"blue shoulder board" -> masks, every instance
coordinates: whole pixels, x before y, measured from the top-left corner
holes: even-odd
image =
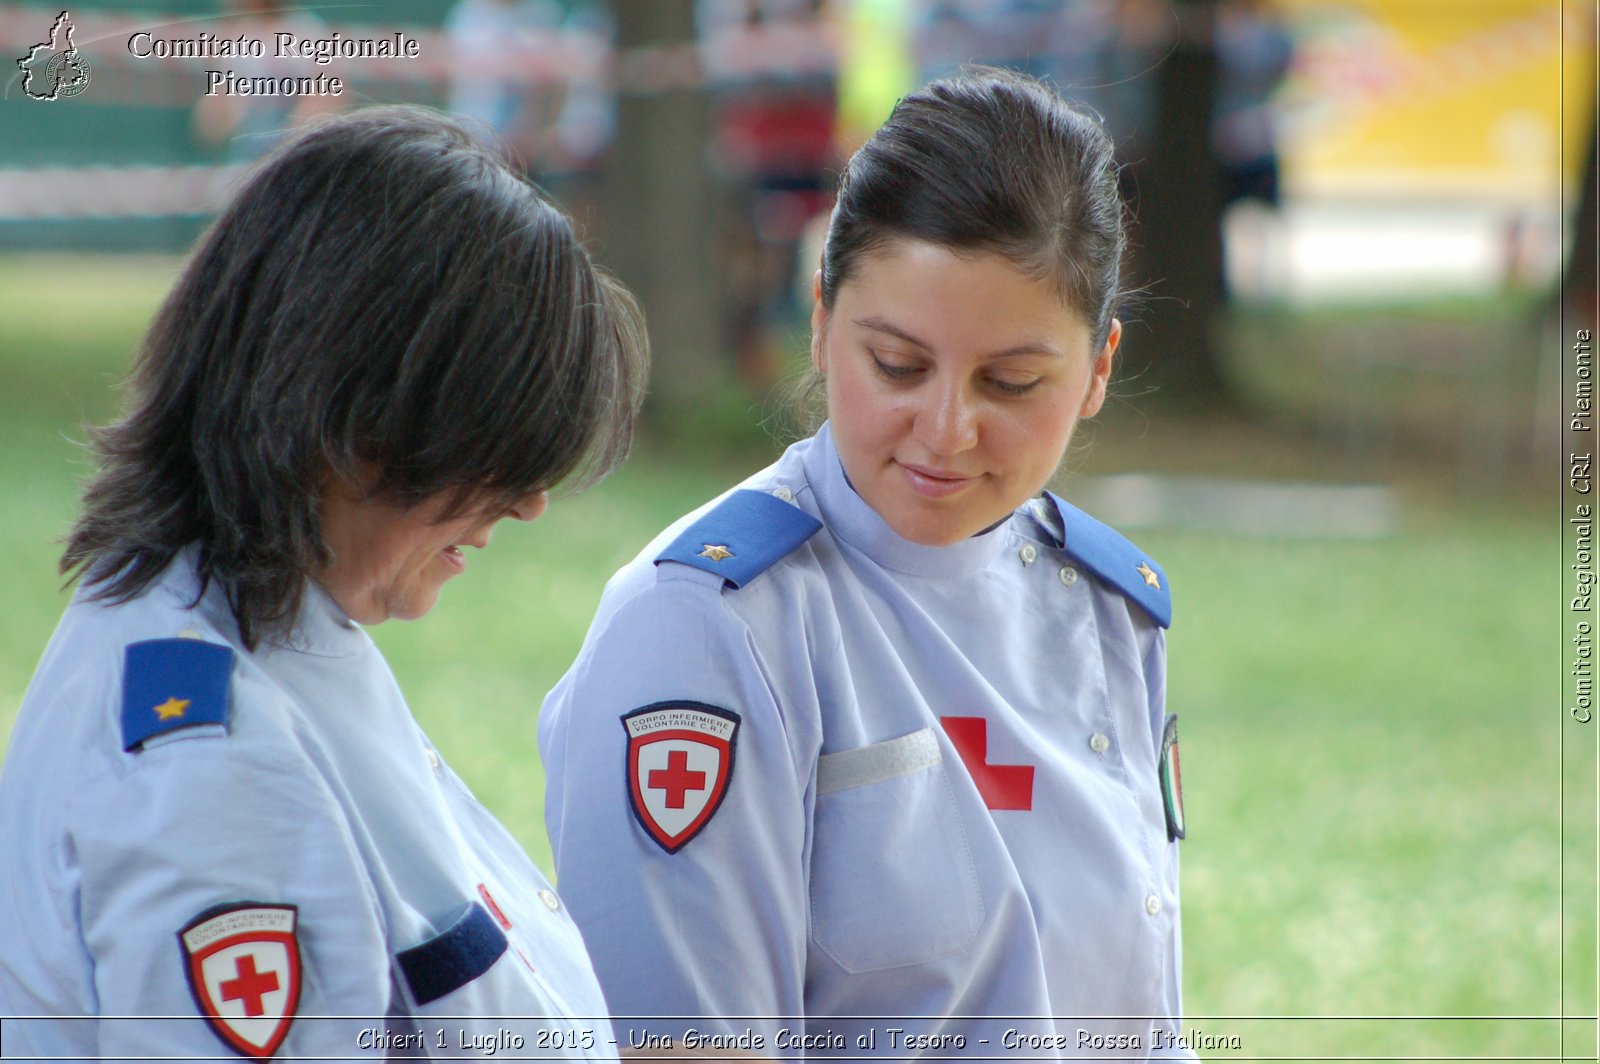
[[[803,543],[821,527],[821,522],[793,504],[761,491],[744,488],[733,493],[695,522],[655,559],[656,563],[674,561],[718,575],[737,589],[744,586]]]
[[[227,727],[233,656],[232,648],[189,638],[171,638],[137,642],[126,646],[123,685],[122,727],[124,750],[131,751],[153,738],[185,728],[206,725]]]
[[[1084,566],[1135,602],[1162,628],[1170,627],[1172,616],[1171,596],[1166,576],[1156,562],[1116,531],[1050,492],[1045,492],[1061,517],[1063,529],[1063,549]]]

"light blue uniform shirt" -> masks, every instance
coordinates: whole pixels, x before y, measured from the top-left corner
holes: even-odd
[[[848,485],[827,427],[731,494],[675,524],[611,580],[578,661],[544,704],[539,737],[548,775],[547,819],[563,893],[584,931],[624,1045],[652,1034],[757,1035],[756,1050],[777,1056],[848,1054],[1038,1057],[1171,1055],[1181,1008],[1177,846],[1170,836],[1159,771],[1165,722],[1163,629],[1169,604],[1159,571],[1129,543],[1081,514],[1065,524],[1066,546],[1053,499],[1036,500],[993,529],[946,548],[902,540]]]
[[[280,1059],[482,1056],[490,1044],[503,1054],[615,1057],[608,1023],[605,1006],[576,926],[522,849],[441,760],[410,714],[390,671],[368,636],[312,585],[293,641],[246,651],[216,586],[196,604],[191,555],[185,552],[144,594],[121,606],[74,600],[54,635],[26,695],[0,778],[0,1011],[7,1057],[62,1056],[94,1058],[275,1056]],[[151,671],[143,652],[185,662],[198,655],[217,665]]]

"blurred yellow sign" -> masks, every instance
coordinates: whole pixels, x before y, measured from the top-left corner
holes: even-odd
[[[1436,0],[1283,0],[1283,11],[1295,24],[1300,51],[1284,97],[1286,116],[1282,144],[1285,178],[1294,192],[1313,195],[1423,193],[1434,196],[1549,203],[1558,195],[1563,178],[1573,184],[1583,163],[1595,122],[1596,8],[1592,0]]]

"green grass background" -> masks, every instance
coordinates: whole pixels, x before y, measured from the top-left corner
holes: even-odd
[[[1405,518],[1400,534],[1375,541],[1245,539],[1158,529],[1137,537],[1167,568],[1177,592],[1177,621],[1170,635],[1170,709],[1181,713],[1190,838],[1183,844],[1186,1006],[1195,1028],[1242,1037],[1244,1049],[1211,1059],[1556,1057],[1564,972],[1568,1013],[1594,1014],[1593,840],[1571,831],[1564,854],[1575,898],[1562,910],[1561,524],[1554,482],[1490,497],[1436,489],[1455,475],[1423,466],[1400,470]],[[549,870],[534,733],[540,699],[574,657],[606,577],[671,519],[768,459],[773,445],[758,433],[730,431],[708,448],[647,449],[594,491],[557,502],[531,527],[507,522],[425,620],[374,629],[418,717],[456,769]],[[0,572],[0,734],[7,735],[31,671],[66,599],[54,564],[85,466],[82,425],[109,416],[128,357],[177,266],[170,259],[0,258],[0,540],[8,564]],[[1106,415],[1072,465],[1084,473],[1165,468],[1224,474],[1322,477],[1333,458],[1320,438],[1152,412],[1128,398]],[[1567,817],[1591,816],[1593,757],[1568,751]],[[1593,1023],[1568,1027],[1569,1047],[1593,1046]],[[1286,1018],[1441,1016],[1438,1021]]]

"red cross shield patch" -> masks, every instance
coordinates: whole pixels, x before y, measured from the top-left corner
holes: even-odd
[[[296,1014],[301,988],[301,959],[296,933],[297,907],[248,902],[211,908],[195,917],[178,935],[183,949],[191,992],[203,1017],[226,1045],[248,1059],[269,1061],[285,1039]]]
[[[668,853],[675,853],[703,829],[721,805],[731,779],[740,717],[731,711],[697,702],[662,702],[644,707],[621,717],[627,733],[626,770],[630,800],[636,817],[649,836]]]

